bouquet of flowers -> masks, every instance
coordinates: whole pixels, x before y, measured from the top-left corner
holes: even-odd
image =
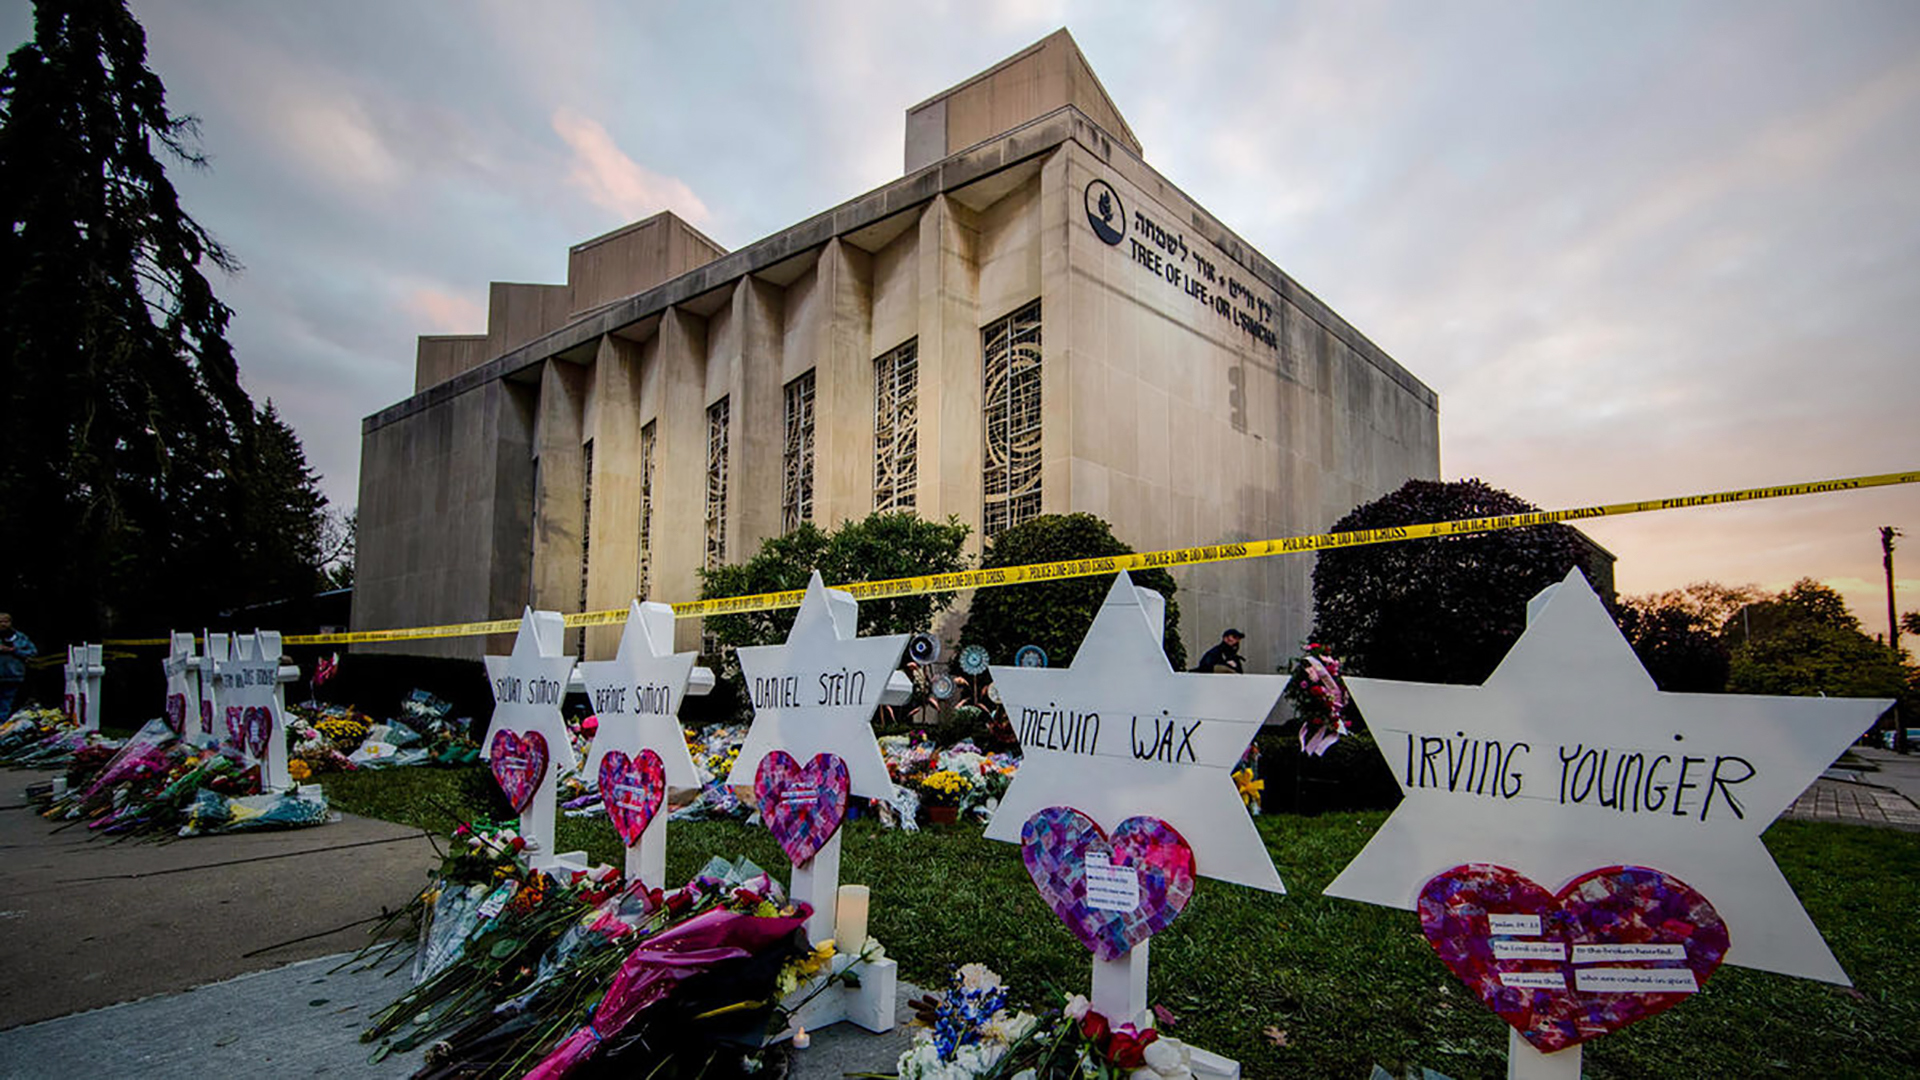
[[[763,1037],[781,991],[818,974],[833,957],[831,941],[808,947],[801,929],[811,909],[788,905],[777,883],[748,861],[714,860],[687,884],[671,891],[621,884],[610,866],[558,880],[526,866],[523,841],[510,829],[481,823],[462,828],[432,883],[406,910],[387,919],[386,929],[408,912],[423,921],[413,949],[415,985],[377,1017],[362,1039],[381,1042],[375,1057],[427,1045],[425,1075],[562,1077],[590,1065],[629,1069],[644,1060],[651,1075],[694,1075],[714,1057],[710,1036],[748,1023]],[[362,952],[376,965],[406,946],[397,940]],[[680,1071],[661,1072],[681,1051],[691,1049]]]
[[[1075,995],[1038,1015],[1014,1009],[999,975],[979,964],[968,964],[953,970],[945,991],[911,1002],[916,1015],[913,1045],[900,1056],[896,1068],[900,1080],[970,1080],[974,1078],[1008,1078],[1020,1080],[1191,1080],[1190,1053],[1180,1041],[1162,1036],[1155,1028],[1116,1024],[1093,1010],[1085,996]]]
[[[1340,678],[1341,663],[1323,645],[1308,643],[1305,652],[1293,662],[1285,695],[1300,720],[1299,737],[1301,749],[1311,756],[1321,756],[1341,737],[1352,732],[1345,714],[1350,698]]]

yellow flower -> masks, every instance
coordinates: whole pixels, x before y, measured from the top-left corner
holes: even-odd
[[[291,779],[300,782],[308,780],[312,775],[310,767],[306,761],[296,759],[288,762],[288,772]]]
[[[1264,781],[1255,779],[1252,769],[1245,769],[1234,773],[1233,778],[1243,802],[1250,806],[1258,805],[1262,793],[1264,789]]]

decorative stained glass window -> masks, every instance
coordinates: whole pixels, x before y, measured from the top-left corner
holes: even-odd
[[[727,559],[725,529],[727,511],[729,399],[722,398],[707,409],[707,478],[705,500],[705,565],[709,570],[723,565]]]
[[[875,360],[875,445],[874,510],[879,511],[909,510],[915,507],[917,475],[917,339],[913,339]]]
[[[809,371],[785,385],[785,437],[783,458],[782,532],[790,532],[812,517],[814,469],[815,372]]]
[[[652,555],[652,537],[651,533],[656,432],[656,422],[649,422],[642,428],[640,436],[640,494],[639,527],[639,560],[637,594],[643,598],[649,596]]]
[[[1041,503],[1041,312],[1038,300],[983,329],[985,425],[983,535],[989,538],[1039,515]]]

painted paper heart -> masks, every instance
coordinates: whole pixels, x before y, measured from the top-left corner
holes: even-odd
[[[1678,1004],[1704,984],[1721,963],[1729,943],[1727,927],[1707,899],[1685,883],[1656,869],[1618,865],[1587,872],[1553,895],[1517,871],[1491,864],[1468,864],[1429,879],[1419,896],[1418,911],[1424,933],[1445,964],[1486,1004],[1539,1050],[1551,1053],[1626,1026]]]
[[[165,719],[170,730],[177,736],[185,735],[186,715],[186,698],[184,694],[170,694],[166,696],[165,711]]]
[[[803,767],[788,752],[776,750],[766,754],[756,770],[755,795],[763,820],[787,856],[797,867],[809,861],[839,829],[846,815],[850,788],[850,776],[844,760],[834,754],[817,754]]]
[[[491,747],[490,766],[499,785],[516,813],[524,814],[532,804],[535,795],[546,776],[549,759],[549,749],[545,738],[539,731],[529,731],[522,734],[503,729],[496,733]]]
[[[638,843],[663,801],[666,785],[662,760],[653,749],[643,748],[635,758],[619,750],[610,750],[603,757],[598,776],[599,792],[610,819],[624,844],[629,847]]]
[[[213,706],[210,700],[203,699],[200,703],[201,733],[210,737],[214,732],[213,723]]]
[[[259,706],[228,706],[226,710],[226,722],[229,744],[238,750],[256,759],[264,756],[271,727],[269,710]]]
[[[1116,960],[1172,922],[1192,897],[1195,881],[1195,861],[1188,843],[1172,826],[1157,818],[1137,815],[1122,822],[1109,838],[1094,820],[1069,807],[1049,807],[1031,816],[1022,828],[1022,851],[1027,870],[1044,900],[1086,947],[1103,960]]]

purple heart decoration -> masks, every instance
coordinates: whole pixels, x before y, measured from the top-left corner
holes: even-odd
[[[1109,838],[1095,821],[1071,807],[1046,807],[1028,819],[1021,832],[1024,863],[1039,893],[1070,931],[1101,960],[1116,960],[1171,923],[1190,901],[1195,883],[1195,861],[1188,843],[1171,825],[1155,817],[1137,816],[1124,820]]]
[[[182,694],[169,694],[166,699],[165,710],[165,718],[167,725],[176,737],[184,735],[186,719],[186,697]]]
[[[763,820],[792,863],[798,867],[811,859],[840,828],[846,815],[850,791],[850,776],[844,760],[832,754],[817,754],[804,767],[786,751],[775,750],[764,756],[756,771],[755,793]]]
[[[271,713],[267,707],[251,706],[245,710],[244,723],[246,748],[253,758],[259,759],[265,756],[268,740],[272,732]]]
[[[663,764],[658,754],[650,748],[643,748],[635,758],[619,750],[610,750],[603,756],[598,776],[600,794],[609,817],[623,843],[629,847],[636,845],[662,804],[666,788]]]
[[[200,713],[201,733],[207,735],[212,735],[214,731],[213,722],[213,706],[210,700],[202,699],[200,703]]]
[[[240,706],[226,706],[227,743],[236,751],[242,753],[247,752],[248,747],[247,710]]]
[[[490,766],[497,781],[516,813],[524,814],[532,804],[535,796],[546,775],[549,759],[548,743],[539,731],[530,731],[520,734],[504,729],[497,732],[491,745]]]
[[[1633,866],[1605,867],[1581,875],[1555,895],[1515,870],[1491,864],[1467,864],[1430,879],[1419,895],[1418,912],[1423,932],[1444,963],[1483,1002],[1539,1050],[1550,1053],[1625,1027],[1680,1003],[1703,986],[1722,961],[1730,940],[1725,924],[1703,894],[1658,870]]]

